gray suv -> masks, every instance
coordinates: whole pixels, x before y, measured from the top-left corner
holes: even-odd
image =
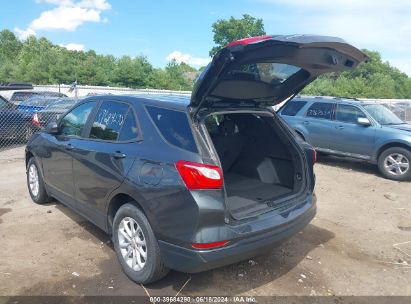
[[[361,159],[378,165],[380,172],[387,178],[400,181],[410,179],[411,175],[410,163],[411,159],[411,126],[400,119],[385,106],[379,104],[351,99],[324,97],[296,97],[288,102],[279,110],[279,114],[297,133],[301,137],[315,147],[318,152]]]

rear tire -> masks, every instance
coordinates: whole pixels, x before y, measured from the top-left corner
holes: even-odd
[[[51,201],[51,198],[48,196],[40,169],[40,167],[34,157],[31,157],[27,164],[27,184],[30,196],[35,203],[42,204]]]
[[[411,151],[404,148],[398,147],[393,147],[385,150],[381,153],[378,159],[378,166],[380,171],[383,176],[389,179],[399,181],[403,181],[411,179]]]
[[[141,210],[131,203],[125,203],[116,213],[113,224],[113,241],[115,250],[119,261],[125,274],[132,280],[137,283],[146,284],[156,281],[164,277],[170,271],[165,266],[162,259],[158,242],[146,217]]]

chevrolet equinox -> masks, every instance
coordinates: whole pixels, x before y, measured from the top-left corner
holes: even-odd
[[[304,228],[314,217],[316,210],[313,165],[315,161],[315,150],[299,138],[273,110],[273,106],[295,95],[321,74],[352,69],[367,58],[363,53],[339,38],[307,35],[263,36],[235,41],[220,50],[197,80],[190,98],[186,97],[154,95],[116,96],[94,96],[81,100],[56,122],[51,122],[44,131],[33,135],[26,147],[27,182],[31,197],[35,203],[44,203],[54,198],[73,209],[109,234],[122,268],[129,278],[139,283],[148,283],[162,278],[171,269],[186,272],[198,272],[240,261],[262,253]]]

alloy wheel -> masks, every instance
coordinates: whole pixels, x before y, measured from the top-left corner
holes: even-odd
[[[410,167],[410,162],[408,158],[402,154],[400,153],[392,153],[387,156],[384,161],[384,167],[387,172],[391,174],[396,176],[400,176],[406,174],[408,171]]]
[[[28,171],[28,178],[30,190],[33,196],[36,197],[39,193],[39,179],[37,167],[33,164],[31,164]]]
[[[146,263],[147,259],[147,246],[146,239],[142,230],[140,226],[133,218],[129,217],[124,217],[121,221],[119,225],[118,234],[118,239],[120,251],[123,258],[126,263],[129,267],[135,271],[141,271],[144,267]]]

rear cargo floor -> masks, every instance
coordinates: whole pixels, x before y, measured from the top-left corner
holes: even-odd
[[[276,198],[292,192],[293,190],[277,184],[270,184],[264,183],[259,180],[250,178],[242,175],[230,172],[230,173],[224,175],[227,194],[227,202],[232,214],[236,218],[242,218],[253,213],[261,210],[267,208],[267,206],[264,202],[268,200],[272,200]]]

